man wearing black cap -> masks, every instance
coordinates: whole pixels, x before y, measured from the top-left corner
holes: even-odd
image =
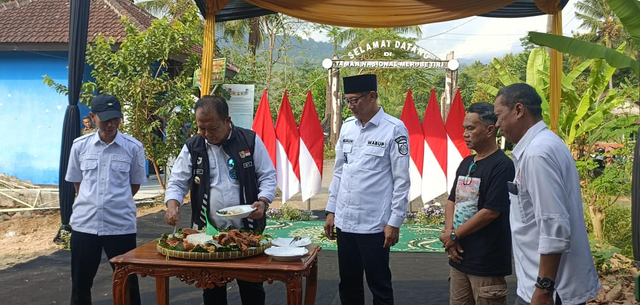
[[[373,304],[393,304],[393,294],[389,264],[389,248],[397,243],[399,238],[399,228],[404,220],[408,203],[409,181],[409,150],[407,129],[401,121],[385,113],[377,103],[377,81],[375,75],[361,75],[344,78],[345,102],[353,113],[353,117],[348,118],[342,127],[336,149],[334,176],[330,186],[330,195],[326,210],[327,218],[324,228],[328,238],[333,239],[337,237],[340,280],[339,293],[342,304],[364,304],[363,271],[373,296]]]
[[[136,208],[133,197],[146,180],[144,148],[139,141],[117,131],[123,117],[119,100],[115,96],[101,94],[93,98],[90,116],[98,128],[97,132],[80,137],[75,140],[71,149],[68,168],[65,179],[74,184],[76,194],[70,223],[73,229],[70,242],[71,252],[72,295],[70,304],[91,304],[91,288],[100,263],[103,249],[109,259],[126,252],[136,247]],[[137,278],[134,274],[130,279],[130,288],[131,304],[141,304]]]

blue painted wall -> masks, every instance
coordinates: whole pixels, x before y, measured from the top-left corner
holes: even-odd
[[[68,101],[67,96],[57,93],[51,88],[43,84],[43,75],[47,75],[57,82],[66,86],[68,82],[68,63],[67,52],[46,52],[0,51],[0,173],[30,181],[34,184],[58,184],[58,175],[63,121]],[[80,106],[81,115],[87,115],[89,110],[86,106]],[[90,71],[85,65],[85,79]]]

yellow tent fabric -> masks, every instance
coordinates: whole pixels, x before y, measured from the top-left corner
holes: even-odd
[[[203,51],[202,56],[201,79],[201,97],[209,94],[210,92],[211,75],[213,67],[213,62],[215,46],[215,14],[223,8],[230,0],[207,0],[207,13],[205,18]]]
[[[389,0],[382,1],[363,0],[244,0],[248,3],[297,18],[317,23],[339,26],[372,28],[381,27],[397,27],[424,24],[459,19],[486,13],[503,7],[515,2],[515,0]]]
[[[551,49],[550,58],[550,85],[549,91],[550,115],[550,127],[556,134],[558,131],[561,93],[562,67],[563,59],[562,53],[554,49]],[[552,29],[553,34],[562,35],[562,15],[559,9],[553,16],[552,26],[553,30]]]

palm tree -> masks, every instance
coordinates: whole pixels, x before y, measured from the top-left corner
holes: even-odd
[[[338,51],[338,47],[346,43],[350,43],[357,38],[360,37],[367,36],[365,35],[375,29],[346,28],[342,27],[325,25],[321,25],[319,29],[326,31],[327,35],[330,39],[333,45],[334,49],[334,55],[337,55]],[[419,39],[422,35],[422,31],[420,26],[409,26],[405,27],[390,28],[390,31],[399,34],[408,35],[413,34]]]
[[[577,38],[591,42],[602,44],[609,48],[616,48],[624,42],[627,42],[623,53],[635,58],[636,54],[633,43],[628,33],[616,15],[611,9],[606,0],[581,0],[575,4],[577,12],[575,13],[576,19],[583,21],[579,28],[586,29],[590,32],[576,35]]]
[[[195,5],[193,1],[189,0],[143,0],[141,1],[135,2],[135,5],[139,7],[153,15],[158,18],[168,17],[171,19],[175,19],[179,18],[186,10],[190,5]]]

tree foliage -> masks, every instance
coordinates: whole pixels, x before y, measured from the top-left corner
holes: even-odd
[[[147,158],[151,161],[163,189],[166,181],[161,179],[160,172],[166,169],[168,159],[178,154],[185,140],[192,132],[188,124],[194,120],[192,110],[195,92],[192,83],[193,73],[199,62],[199,57],[193,52],[200,43],[198,38],[202,37],[201,22],[193,6],[178,19],[171,21],[166,19],[154,20],[150,28],[142,32],[124,18],[123,22],[127,35],[123,42],[118,46],[113,39],[101,36],[94,43],[88,45],[86,62],[94,67],[91,73],[94,80],[83,84],[83,102],[89,105],[91,96],[87,93],[95,91],[116,96],[122,102],[125,119],[121,129],[143,143]],[[59,91],[66,90],[63,86],[54,83],[49,79],[45,79],[45,83],[55,86]],[[183,64],[179,64],[175,59],[187,55]]]

